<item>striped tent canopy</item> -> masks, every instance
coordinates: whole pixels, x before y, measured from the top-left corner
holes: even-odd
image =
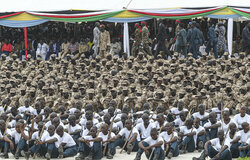
[[[208,1],[192,0],[174,0],[174,1],[158,0],[93,0],[93,2],[85,0],[74,0],[70,1],[60,0],[45,0],[41,1],[35,0],[10,0],[2,2],[0,9],[0,25],[11,27],[28,27],[37,25],[49,21],[72,22],[85,22],[102,20],[103,21],[123,23],[128,22],[144,21],[153,18],[183,19],[187,19],[199,17],[206,17],[223,19],[230,18],[236,18],[243,17],[250,18],[250,1],[244,1],[240,2],[240,6],[236,5],[239,4],[239,0],[212,0]],[[68,8],[83,8],[87,10],[75,9],[73,10]],[[9,5],[14,4],[16,5]]]

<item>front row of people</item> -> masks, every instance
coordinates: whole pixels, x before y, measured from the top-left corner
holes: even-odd
[[[250,149],[249,126],[247,122],[242,123],[242,127],[243,129],[237,132],[237,127],[235,123],[231,123],[225,133],[224,130],[219,129],[215,130],[211,127],[206,131],[201,125],[200,118],[189,118],[184,122],[184,126],[174,127],[173,123],[167,123],[154,127],[149,130],[143,130],[150,135],[141,139],[142,132],[139,132],[134,122],[130,119],[125,120],[123,125],[126,126],[120,130],[116,136],[112,131],[113,127],[113,123],[110,124],[104,123],[98,128],[94,126],[92,121],[90,120],[86,122],[86,128],[83,132],[80,138],[75,141],[71,133],[71,130],[60,125],[60,121],[57,121],[58,117],[56,117],[48,128],[46,128],[43,122],[39,122],[37,126],[38,130],[32,134],[31,140],[29,134],[25,129],[25,124],[22,119],[17,122],[14,130],[6,129],[6,122],[0,119],[0,147],[3,149],[4,157],[8,159],[8,152],[12,152],[17,160],[21,155],[28,159],[32,156],[43,156],[48,160],[51,158],[57,158],[72,157],[78,155],[75,160],[97,160],[106,155],[106,157],[111,160],[116,153],[116,147],[120,145],[121,149],[120,154],[124,149],[129,155],[132,151],[137,152],[135,160],[140,160],[143,153],[145,153],[146,157],[151,160],[163,160],[166,156],[169,158],[175,157],[186,152],[193,152],[196,148],[200,151],[204,149],[199,158],[193,158],[193,160],[203,160],[208,156],[213,159],[228,160],[232,159],[232,157],[241,157],[242,160],[246,157],[250,157]],[[149,119],[147,114],[143,114],[142,119],[144,124],[147,124]],[[210,122],[215,117],[210,113],[209,118]],[[157,119],[161,120],[161,115],[157,115]],[[76,124],[74,123],[71,127],[75,128]],[[211,133],[216,134],[211,136]],[[74,119],[71,115],[70,118]]]

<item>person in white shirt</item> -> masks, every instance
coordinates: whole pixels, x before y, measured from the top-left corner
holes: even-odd
[[[56,129],[58,127],[59,125],[64,127],[65,128],[64,124],[60,121],[59,117],[55,117],[52,121],[52,125],[54,125]]]
[[[239,146],[244,146],[244,144],[246,144],[248,138],[250,138],[250,135],[249,126],[248,122],[243,122],[242,124],[243,130],[241,130],[236,133],[237,129],[237,128],[236,124],[233,123],[228,126],[230,126],[230,130],[229,134],[231,137],[231,150],[232,156],[233,158],[237,158],[241,155],[240,154]],[[234,136],[231,135],[231,132],[234,132],[232,133]]]
[[[148,159],[149,159],[152,153],[153,160],[163,160],[165,159],[164,150],[164,141],[162,137],[158,135],[158,132],[156,128],[153,128],[150,133],[150,136],[145,139],[139,143],[139,149],[136,156],[135,160],[141,160],[141,156],[145,150],[145,154]]]
[[[238,158],[239,156],[239,149],[238,149],[240,145],[239,140],[236,134],[237,134],[237,127],[235,123],[231,123],[229,126],[229,128],[225,135],[226,139],[225,141],[229,141],[230,143],[229,149],[232,155],[232,158]]]
[[[16,159],[19,159],[20,154],[22,150],[26,150],[28,147],[27,141],[29,137],[29,136],[28,132],[24,130],[24,124],[20,122],[17,122],[14,130],[5,137],[5,141],[7,144],[5,148],[8,152],[9,148],[13,154],[14,154]],[[8,153],[6,153],[7,158],[8,157]]]
[[[194,119],[190,118],[186,120],[185,126],[181,126],[180,129],[179,136],[181,137],[181,141],[180,145],[181,153],[186,153],[186,151],[191,152],[193,152],[195,149],[195,144],[194,137],[196,134],[196,130],[193,126],[193,120]]]
[[[160,132],[160,130],[163,131],[164,127],[164,126],[169,122],[165,121],[164,115],[165,114],[161,113],[157,115],[157,121],[155,122],[155,126]]]
[[[209,122],[205,123],[204,126],[204,127],[206,131],[206,135],[207,139],[211,139],[210,140],[215,138],[217,137],[218,129],[221,125],[221,123],[217,121],[216,117],[217,117],[216,113],[215,112],[211,112],[209,115]]]
[[[86,128],[86,122],[90,120],[93,122],[93,126],[94,125],[98,124],[99,121],[93,117],[93,112],[90,110],[89,110],[85,112],[85,118],[81,118],[80,122],[80,126],[81,125],[83,129]]]
[[[223,102],[222,101],[218,101],[217,106],[217,108],[212,108],[211,112],[213,112],[217,114],[217,120],[221,119],[221,114]],[[224,108],[223,111],[229,111],[229,109],[228,108]]]
[[[247,111],[247,107],[243,106],[242,106],[240,110],[240,113],[234,116],[234,121],[238,124],[238,128],[241,129],[242,129],[242,123],[245,122],[250,122],[250,117],[247,113],[246,115]]]
[[[31,111],[31,114],[36,116],[40,114],[44,114],[44,109],[41,108],[41,103],[38,101],[37,101],[34,106],[36,107]]]
[[[173,108],[170,110],[173,115],[176,119],[179,118],[179,114],[183,111],[187,112],[189,111],[185,108],[184,107],[184,102],[181,100],[179,100],[177,106],[177,108]]]
[[[175,127],[179,127],[183,126],[187,115],[186,116],[186,112],[183,111],[179,114],[180,118],[175,119],[174,122]]]
[[[163,139],[166,147],[169,147],[167,148],[169,149],[165,148],[166,155],[170,160],[173,157],[177,157],[179,155],[179,151],[178,140],[177,142],[178,138],[178,133],[173,130],[173,127],[171,123],[168,123],[164,126],[166,127],[166,131],[165,131],[161,133],[160,134],[160,135]]]
[[[91,131],[90,130],[93,126],[93,122],[90,120],[86,122],[86,128],[82,128],[81,138],[82,137],[83,137],[87,135],[89,135],[87,134]]]
[[[29,158],[30,155],[35,153],[35,154],[39,153],[42,157],[43,156],[47,153],[44,152],[45,149],[45,145],[40,144],[39,142],[41,139],[43,134],[48,134],[48,132],[43,128],[45,127],[43,122],[39,122],[38,125],[38,131],[34,132],[31,137],[31,141],[32,141],[34,145],[30,148],[29,149],[28,151],[24,153],[26,159],[30,159]]]
[[[4,137],[12,132],[11,131],[11,130],[6,127],[6,124],[4,120],[0,120],[0,147],[3,148],[4,148],[5,142],[5,138]],[[6,149],[4,149],[4,158],[8,158],[8,154]]]
[[[56,130],[57,136],[58,134],[57,139],[59,140],[55,142],[56,149],[57,148],[58,148],[59,156],[57,157],[61,158],[70,157],[74,157],[77,153],[77,148],[76,144],[74,140],[68,133],[64,132],[64,127],[60,125],[59,125]]]
[[[245,144],[241,144],[240,148],[239,146],[240,154],[240,158],[246,158],[247,160],[247,157],[250,157],[250,138],[248,138]]]
[[[125,122],[128,118],[128,115],[126,113],[122,113],[121,118],[121,120],[115,123],[119,130],[122,130],[120,129],[124,128],[125,124]]]
[[[78,139],[79,144],[80,142],[78,150],[80,153],[78,157],[76,157],[76,160],[83,160],[88,158],[91,159],[101,159],[103,154],[102,153],[102,146],[101,141],[102,143],[102,137],[98,136],[100,135],[97,136],[97,127],[95,126],[93,126],[90,130],[89,134],[85,136]]]
[[[45,125],[48,130],[48,128],[51,124],[52,126],[52,122],[55,117],[57,117],[57,114],[54,112],[53,112],[48,116],[49,120]]]
[[[129,154],[133,151],[137,151],[138,149],[138,143],[140,140],[140,136],[138,130],[134,127],[132,125],[132,121],[131,119],[127,119],[125,122],[125,128],[121,129],[120,132],[111,140],[114,140],[115,146],[118,146],[123,147],[126,141],[127,141],[126,148],[127,146],[127,154]],[[125,139],[121,138],[124,137],[125,137]]]
[[[102,142],[103,150],[106,146],[106,150],[105,152],[107,152],[102,154],[105,155],[107,156],[107,159],[113,159],[113,157],[116,151],[115,150],[115,146],[114,141],[111,141],[112,138],[116,136],[115,135],[110,129],[109,125],[105,123],[106,124],[102,124],[101,131],[99,135],[102,139]],[[102,151],[104,152],[104,150]]]
[[[209,113],[205,112],[205,105],[203,104],[199,104],[198,107],[199,112],[196,112],[192,114],[193,118],[196,119],[194,118],[199,118],[200,120],[200,122],[202,126],[207,122],[208,122]]]
[[[71,135],[75,142],[77,142],[77,139],[80,137],[81,127],[79,124],[76,124],[76,119],[75,115],[70,115],[68,119],[69,124],[65,125],[65,131],[69,132],[67,133]]]
[[[18,110],[19,114],[25,115],[24,116],[24,120],[27,120],[29,116],[30,120],[31,118],[31,114],[34,109],[34,108],[30,106],[30,100],[28,97],[26,100],[25,98],[24,105],[24,106],[19,107]]]
[[[141,135],[141,139],[143,140],[150,136],[151,129],[155,128],[155,124],[153,123],[149,123],[149,118],[148,114],[143,114],[142,116],[143,122],[136,125],[137,130],[139,131]]]
[[[196,130],[196,134],[194,139],[195,141],[195,145],[198,149],[199,152],[201,152],[201,151],[204,147],[204,145],[206,141],[206,135],[205,128],[200,125],[200,120],[201,119],[198,118],[194,119],[194,126]]]
[[[109,113],[106,113],[103,117],[103,121],[97,124],[96,127],[99,129],[100,128],[102,124],[107,123],[105,124],[111,125],[112,120],[113,121]],[[112,125],[112,131],[115,132],[116,132],[117,128],[116,124],[114,122]]]
[[[204,159],[208,156],[213,159],[228,160],[232,160],[232,156],[229,150],[230,144],[230,142],[226,140],[223,139],[225,139],[224,135],[224,131],[223,130],[219,130],[218,133],[218,138],[215,138],[211,140],[206,142],[204,149],[204,150],[199,158],[193,157],[193,160],[206,160]]]
[[[221,126],[218,128],[224,130],[224,133],[225,135],[228,128],[231,123],[235,123],[236,125],[237,126],[238,126],[236,122],[232,119],[230,117],[230,112],[228,111],[224,111],[223,114],[223,121],[221,120],[218,122],[221,123]]]
[[[42,58],[42,60],[45,60],[46,56],[49,51],[49,47],[46,43],[46,41],[45,43],[42,39],[39,44],[38,42],[37,51],[36,50],[37,57],[39,54]]]

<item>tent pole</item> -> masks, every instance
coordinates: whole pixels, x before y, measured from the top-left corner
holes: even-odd
[[[27,27],[24,27],[24,33],[25,47],[25,51],[26,61],[27,59],[27,53],[28,55],[27,48]]]
[[[156,38],[157,30],[157,20],[158,19],[154,18],[154,30],[155,36]]]
[[[228,30],[227,34],[228,46],[228,51],[231,58],[232,50],[233,45],[232,47],[233,41],[233,18],[229,18],[228,21]]]
[[[123,44],[124,52],[127,53],[128,57],[130,56],[129,40],[129,31],[128,24],[126,21],[124,24],[123,40]]]

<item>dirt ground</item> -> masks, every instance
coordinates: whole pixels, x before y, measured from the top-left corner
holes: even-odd
[[[136,155],[136,154],[137,153],[133,152],[129,155],[124,152],[125,153],[121,154],[119,153],[120,149],[119,150],[118,148],[117,153],[114,157],[113,160],[134,160],[134,159]],[[192,157],[197,157],[201,154],[196,151],[195,152],[183,154],[178,156],[179,157],[174,157],[170,160],[192,160]],[[9,153],[10,159],[11,160],[16,160],[13,158],[15,157],[10,154]],[[147,160],[147,157],[146,159],[145,155],[144,153],[141,160]],[[75,160],[75,158],[66,158],[63,160]],[[20,157],[20,160],[24,160],[24,158],[22,157]],[[105,158],[104,158],[101,160],[109,160]],[[40,160],[40,158],[36,158],[36,160]],[[51,159],[54,160],[59,160],[57,159]],[[167,160],[168,160],[168,158],[164,159]],[[234,159],[232,160],[236,160],[238,159]],[[33,159],[31,158],[30,158],[31,160]],[[209,158],[206,159],[209,160]]]

